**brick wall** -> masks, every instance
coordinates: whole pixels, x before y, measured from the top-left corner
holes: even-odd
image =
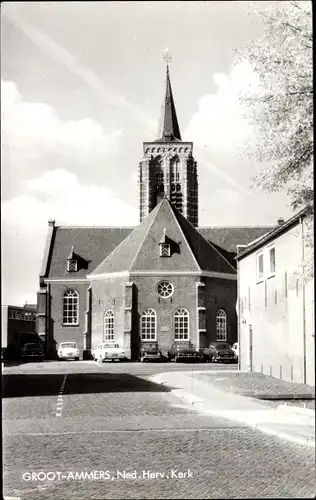
[[[227,342],[231,345],[237,341],[237,316],[236,311],[237,289],[237,280],[227,280],[215,278],[204,278],[205,286],[205,293],[206,321],[206,345],[213,341],[216,341],[216,315],[218,310],[222,309],[226,312],[227,318]]]
[[[103,341],[104,327],[104,314],[109,309],[113,310],[115,317],[114,327],[115,331],[115,342],[119,343],[123,348],[124,344],[124,318],[125,296],[125,285],[128,280],[127,276],[120,278],[113,278],[102,280],[96,280],[91,283],[92,291],[92,325],[91,348],[95,349],[99,343]]]
[[[81,284],[51,283],[51,311],[53,334],[54,339],[57,343],[71,341],[76,342],[77,346],[80,350],[80,356],[82,356],[83,347],[83,335],[85,331],[85,323],[86,321],[85,314],[87,307],[87,291],[89,284]],[[63,325],[63,296],[66,290],[76,290],[79,294],[79,326],[67,326]]]
[[[196,346],[197,338],[196,296],[196,282],[199,281],[199,277],[187,277],[183,276],[171,277],[142,277],[129,278],[134,282],[136,290],[135,296],[136,304],[136,324],[138,327],[136,333],[140,338],[140,319],[143,311],[151,308],[156,311],[157,319],[157,337],[158,343],[164,354],[166,354],[174,339],[173,320],[173,316],[176,309],[181,308],[186,308],[189,312],[190,339]],[[171,298],[164,299],[159,297],[156,290],[157,284],[163,279],[170,281],[174,287],[174,292]]]

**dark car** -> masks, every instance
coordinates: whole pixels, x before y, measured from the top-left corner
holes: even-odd
[[[168,360],[171,361],[175,361],[175,362],[188,360],[199,361],[200,357],[199,352],[195,348],[193,344],[189,341],[175,341],[172,345],[168,352]]]
[[[203,361],[218,362],[229,362],[231,363],[236,362],[235,354],[230,345],[226,342],[220,341],[210,343],[209,347],[201,350],[201,356]]]
[[[26,343],[22,349],[22,358],[25,359],[36,359],[43,360],[44,356],[44,352],[43,347],[41,343]]]
[[[153,360],[162,361],[163,357],[162,353],[158,346],[157,342],[145,342],[141,344],[140,357],[140,361],[142,362],[149,361]]]

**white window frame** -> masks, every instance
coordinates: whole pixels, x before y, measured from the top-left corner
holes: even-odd
[[[165,299],[169,298],[173,295],[174,291],[174,287],[172,283],[166,280],[161,280],[157,285],[157,293],[160,298]],[[167,295],[162,295],[160,291],[159,293],[159,288],[160,288],[162,287],[166,288],[167,287],[171,289],[170,293]]]
[[[269,276],[274,276],[276,271],[276,258],[275,245],[272,245],[268,247],[268,262]],[[274,269],[271,269],[271,252],[274,251]]]
[[[104,317],[104,332],[103,334],[104,342],[114,342],[114,338],[115,320],[115,316],[113,310],[110,309],[105,312]]]
[[[71,289],[66,291],[63,295],[63,325],[70,326],[79,326],[79,293],[75,290]]]
[[[141,316],[141,341],[145,342],[148,341],[154,342],[157,341],[157,317],[156,312],[154,309],[150,308],[147,310],[143,311],[143,312]]]
[[[216,314],[216,341],[227,341],[227,315],[224,309],[219,309]]]
[[[178,308],[174,313],[174,341],[189,341],[190,327],[190,322],[189,311],[186,309],[182,308]]]
[[[262,251],[256,255],[256,269],[257,279],[257,283],[262,282],[264,279],[264,269],[265,265],[264,258],[264,252]],[[260,273],[260,268],[259,266],[260,258],[262,258],[262,273]]]

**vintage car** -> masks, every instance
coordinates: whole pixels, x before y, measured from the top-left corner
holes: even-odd
[[[63,342],[59,344],[58,353],[58,358],[61,360],[66,359],[70,359],[79,360],[79,358],[80,352],[75,342]]]
[[[199,353],[195,348],[193,344],[189,341],[179,341],[174,342],[168,352],[168,360],[176,362],[181,361],[190,360],[195,361],[199,361],[200,357]]]
[[[153,360],[162,361],[164,357],[163,356],[161,350],[160,350],[157,342],[142,342],[141,346],[140,355],[140,361],[142,362],[149,361]]]
[[[33,359],[39,360],[43,360],[44,356],[44,351],[43,347],[41,343],[26,343],[22,349],[21,353],[24,360]]]
[[[234,352],[231,347],[227,342],[219,341],[210,343],[209,347],[201,350],[201,355],[202,361],[209,362],[207,361],[214,362],[228,362],[232,363],[236,361]]]
[[[118,361],[126,359],[126,355],[125,354],[124,349],[120,348],[119,344],[113,343],[102,343],[97,346],[97,348],[92,351],[92,356],[95,361],[99,361],[103,362],[107,360],[115,361],[116,360]]]

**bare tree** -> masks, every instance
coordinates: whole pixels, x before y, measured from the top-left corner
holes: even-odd
[[[248,145],[247,152],[251,159],[263,165],[259,175],[255,177],[256,184],[271,192],[287,189],[294,210],[307,206],[311,207],[308,225],[307,244],[313,248],[313,83],[312,44],[312,3],[308,1],[280,1],[258,13],[265,31],[263,37],[247,45],[239,54],[239,61],[246,59],[258,78],[258,85],[251,87],[240,96],[241,104],[246,117],[253,125],[257,137],[256,146]]]

